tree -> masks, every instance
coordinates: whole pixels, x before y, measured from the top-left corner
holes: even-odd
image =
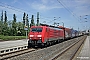
[[[7,18],[7,12],[5,10],[4,16],[5,14],[4,19],[4,23],[2,29],[2,34],[4,35],[8,35],[8,29]]]
[[[15,23],[16,23],[16,16],[17,15],[13,14],[13,18]]]
[[[13,14],[13,21],[12,25],[13,31],[14,36],[16,36],[17,31],[16,28],[17,28],[16,21],[16,16],[17,15]]]
[[[30,27],[33,26],[35,26],[34,19],[34,15],[32,15]]]
[[[3,24],[3,11],[2,9],[1,17],[1,21]]]
[[[39,12],[37,12],[37,24],[35,25],[39,26]]]
[[[29,24],[28,15],[27,13],[26,20],[26,26],[30,27],[29,26]]]
[[[0,27],[0,36],[2,34],[3,26],[3,12],[2,10],[1,16]]]
[[[3,29],[3,24],[1,20],[0,22],[0,35],[4,34],[3,33],[2,31]]]
[[[25,19],[26,13],[24,11],[23,18],[23,28],[25,25]]]
[[[21,22],[17,22],[17,34],[18,36],[22,36],[26,34],[25,33],[23,29],[23,23]]]
[[[8,31],[8,35],[11,36],[13,36],[13,33],[10,32],[13,32],[12,23],[14,22],[10,21],[6,22],[8,23],[8,29],[9,27]]]
[[[7,12],[5,10],[5,13],[4,24],[8,23],[7,22]]]

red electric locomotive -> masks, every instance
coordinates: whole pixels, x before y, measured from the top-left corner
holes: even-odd
[[[55,42],[59,39],[63,39],[64,38],[63,35],[64,37],[63,30],[62,29],[55,27],[41,26],[32,26],[30,29],[30,33],[28,35],[29,40],[28,43],[28,47],[29,47],[33,46],[38,45],[42,46],[52,44],[50,43]]]

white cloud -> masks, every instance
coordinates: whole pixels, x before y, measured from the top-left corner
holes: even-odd
[[[17,3],[17,0],[13,0],[12,3],[12,4]]]
[[[0,11],[2,12],[3,9],[3,14],[4,14],[6,10],[7,14],[7,19],[9,20],[13,20],[13,14],[16,14],[17,20],[18,21],[19,20],[20,21],[22,17],[22,13],[19,11],[14,10],[14,8],[7,6],[0,6]]]
[[[41,0],[41,2],[34,1],[31,5],[33,9],[35,9],[41,11],[45,11],[57,8],[63,8],[61,6],[57,4],[57,1],[51,0]]]
[[[90,0],[59,0],[65,7],[73,13],[77,15],[78,16],[83,15],[87,15],[85,14],[90,15]]]
[[[88,0],[58,0],[59,1],[68,9],[73,13],[77,15],[78,16],[82,15],[86,15],[86,14],[90,15],[90,10],[89,12],[90,8],[90,1]],[[63,8],[65,8],[58,2],[57,1],[57,0],[39,0],[41,1],[36,1],[32,2],[30,6],[34,9],[40,11],[46,11],[58,8],[58,9]]]
[[[90,15],[90,8],[89,10],[88,6],[77,6],[79,7],[75,7],[73,11],[75,13],[79,16],[82,15]]]
[[[46,4],[47,2],[48,4],[48,0],[41,0],[42,2]]]
[[[41,4],[36,4],[31,6],[34,7],[32,8],[42,11],[44,11],[56,8],[61,8],[58,6],[48,6]]]
[[[75,0],[75,2],[81,5],[84,4],[90,4],[90,0]]]
[[[74,11],[77,15],[81,16],[79,15],[90,15],[90,2],[87,2],[90,0],[85,0],[83,1],[78,1],[77,4],[78,4],[77,7],[74,8],[73,13]]]

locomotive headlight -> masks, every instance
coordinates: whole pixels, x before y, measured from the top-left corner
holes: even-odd
[[[31,37],[30,39],[32,39]]]
[[[42,35],[37,35],[37,37],[42,37]]]
[[[33,37],[35,35],[30,35],[30,37]]]
[[[39,39],[41,39],[40,37]]]

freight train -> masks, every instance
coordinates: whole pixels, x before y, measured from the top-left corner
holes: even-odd
[[[41,24],[41,26],[32,26],[30,29],[30,31],[28,35],[28,40],[29,38],[28,43],[28,48],[32,47],[33,46],[47,46],[53,44],[51,43],[60,42],[62,40],[69,39],[70,38],[77,37],[79,35],[77,30],[75,30],[63,27],[59,26],[57,27],[44,24]]]

